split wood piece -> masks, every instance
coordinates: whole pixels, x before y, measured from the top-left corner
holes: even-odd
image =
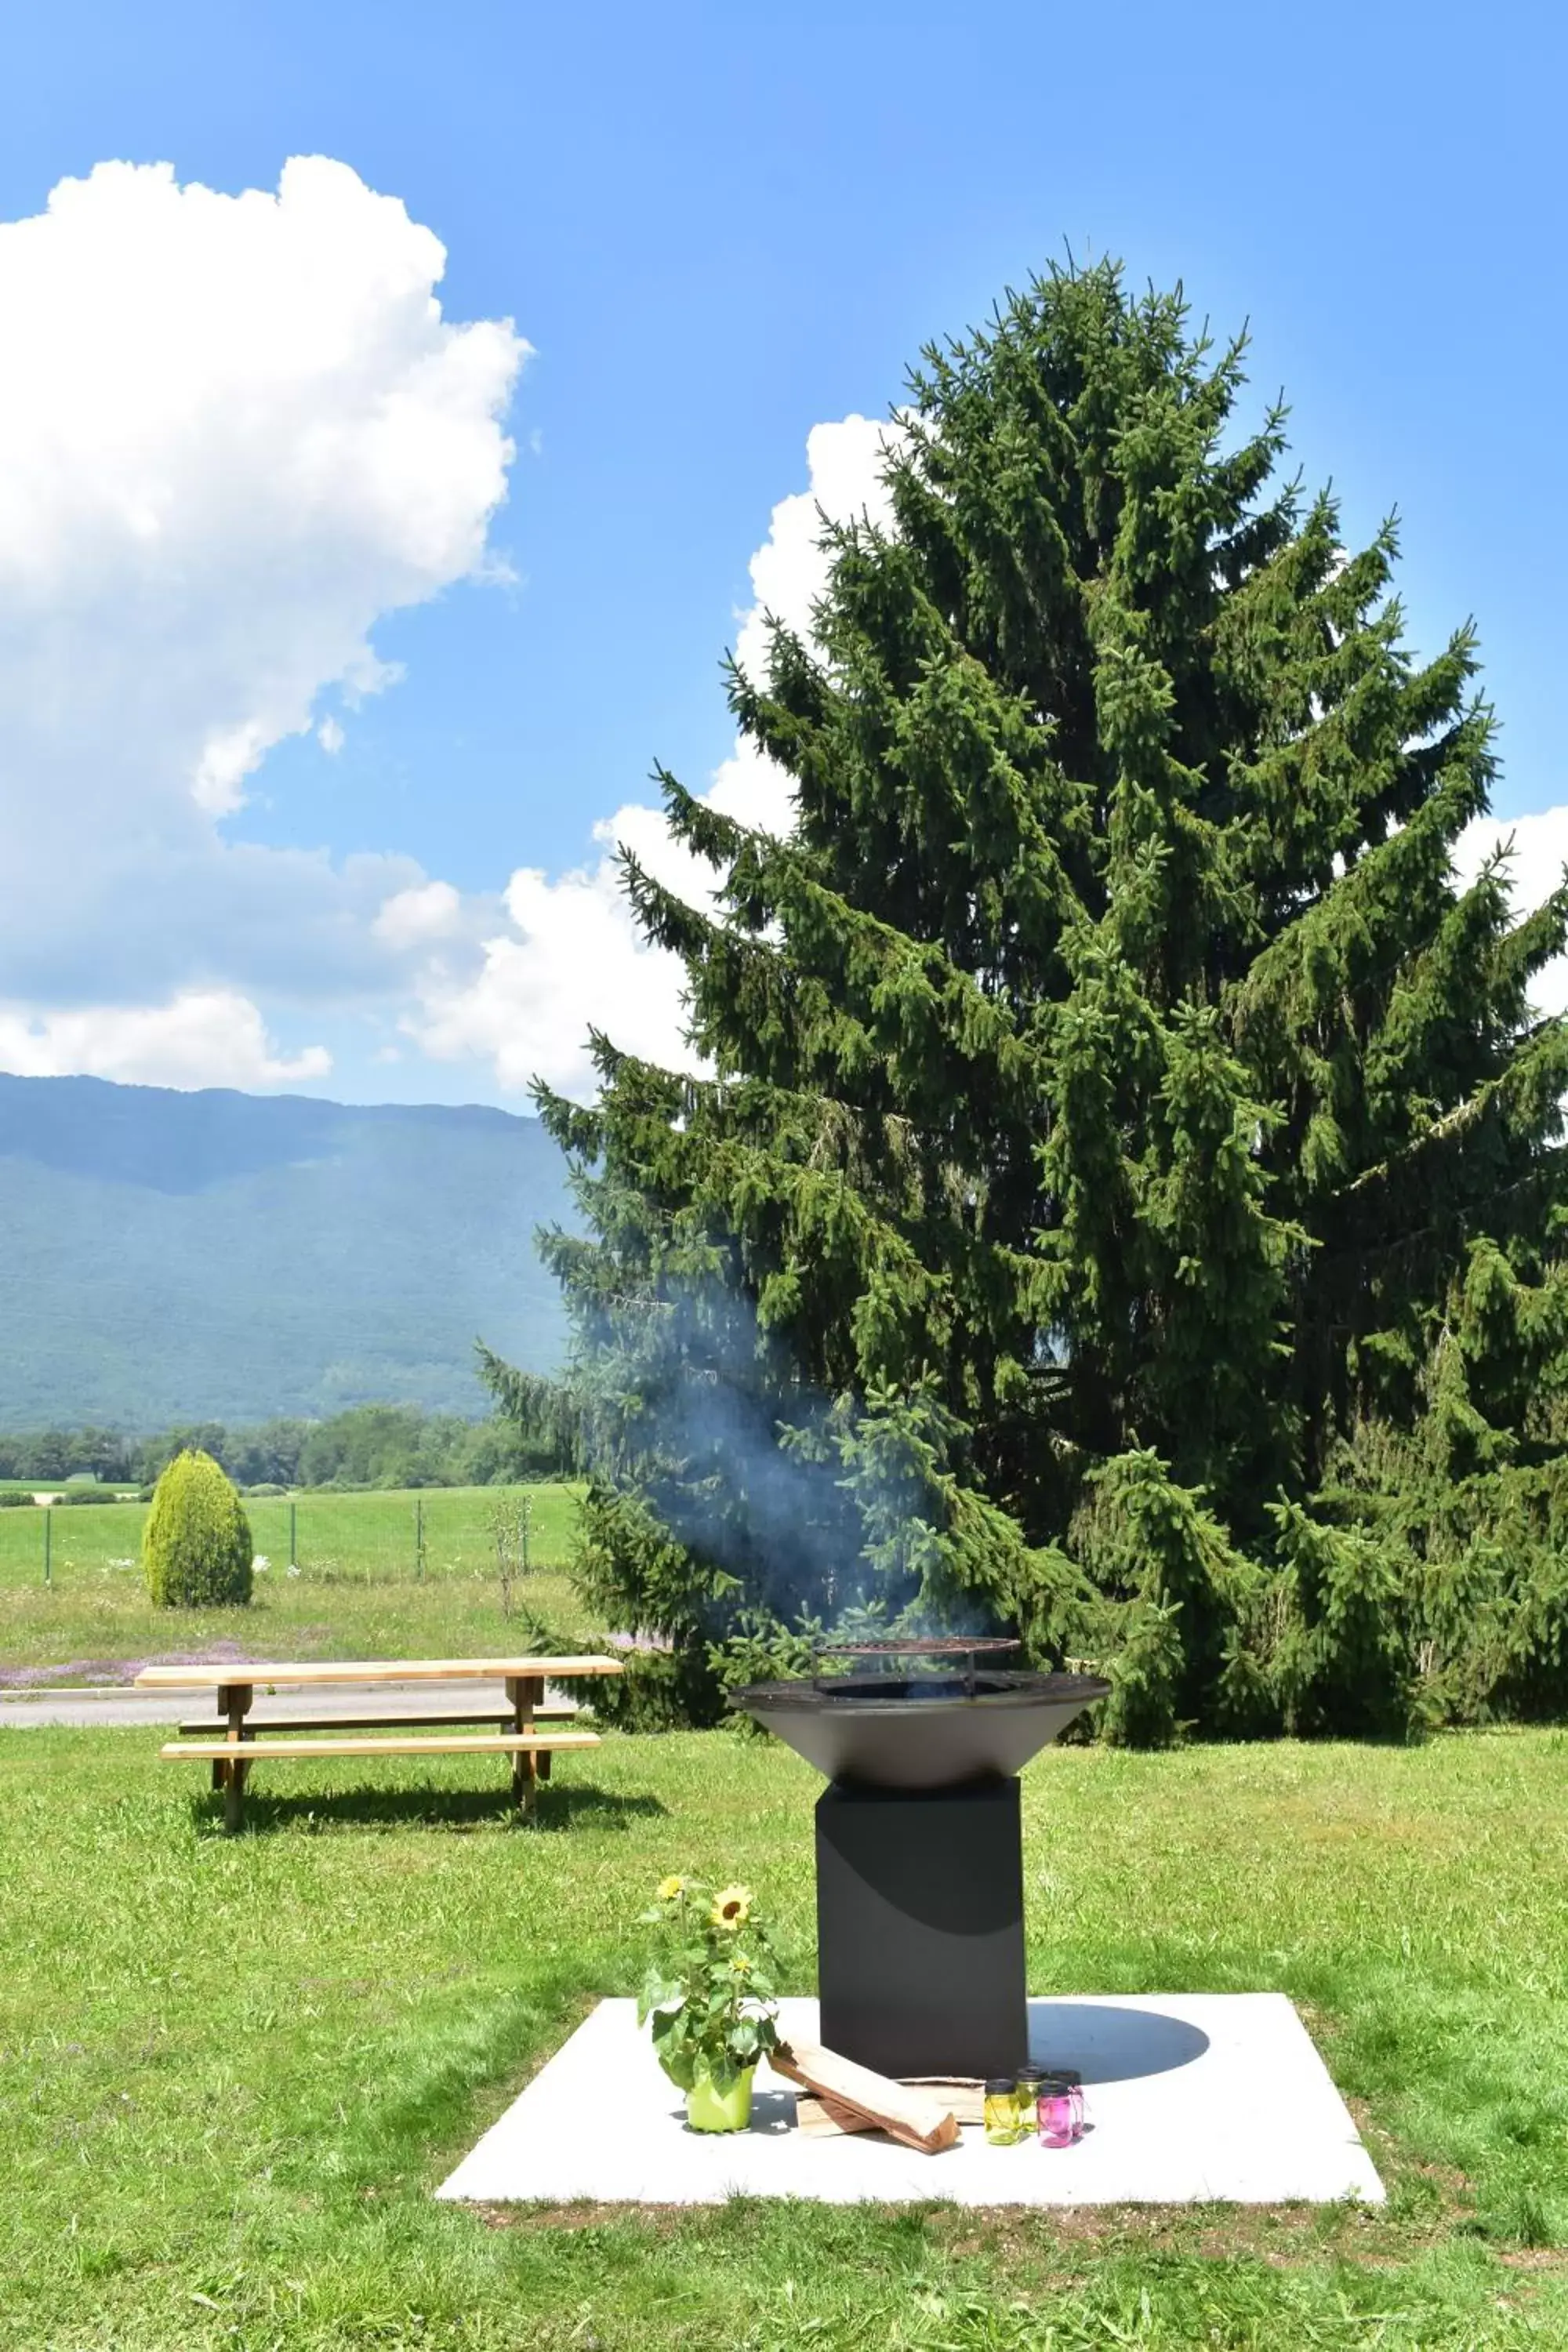
[[[933,2092],[910,2088],[816,2044],[800,2042],[781,2045],[768,2053],[772,2070],[807,2089],[819,2099],[865,2119],[863,2127],[881,2129],[904,2145],[924,2153],[937,2153],[957,2143],[959,2126],[950,2105]]]
[[[876,2127],[866,2116],[836,2100],[802,2092],[796,2101],[796,2127],[808,2137],[828,2137],[866,2132]],[[982,2084],[960,2077],[948,2086],[939,2078],[909,2078],[905,2087],[941,2087],[941,2094],[961,2127],[982,2125],[984,2119],[984,2089]]]
[[[828,2137],[865,2133],[879,2128],[868,2117],[836,2102],[802,2091],[796,2096],[795,2126],[800,2133],[808,2137]]]
[[[908,2087],[937,2092],[952,2111],[961,2126],[983,2125],[984,2118],[984,2078],[977,2076],[927,2075],[901,2078]]]

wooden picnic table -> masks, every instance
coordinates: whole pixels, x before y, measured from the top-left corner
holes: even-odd
[[[138,1688],[213,1690],[217,1706],[215,1718],[182,1722],[180,1738],[161,1748],[162,1759],[211,1760],[214,1788],[224,1790],[226,1826],[242,1826],[245,1784],[258,1760],[388,1754],[508,1754],[512,1759],[512,1795],[528,1813],[534,1809],[537,1780],[549,1778],[553,1751],[599,1745],[596,1734],[552,1727],[570,1721],[575,1710],[544,1706],[545,1684],[621,1674],[621,1662],[603,1655],[279,1663],[244,1661],[215,1665],[146,1666],[135,1678]],[[505,1709],[477,1700],[416,1714],[375,1710],[368,1696],[376,1687],[395,1684],[447,1685],[497,1681],[505,1685]],[[256,1693],[326,1685],[363,1686],[368,1708],[363,1716],[251,1716]],[[450,1726],[495,1721],[495,1733],[454,1733]],[[399,1737],[342,1737],[343,1733],[384,1732],[401,1726]],[[278,1733],[340,1736],[278,1738]]]

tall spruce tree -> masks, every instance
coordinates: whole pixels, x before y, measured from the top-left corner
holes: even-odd
[[[1494,752],[1468,628],[1423,666],[1404,648],[1392,524],[1349,555],[1333,499],[1279,483],[1284,411],[1237,434],[1243,350],[1193,334],[1180,294],[1132,298],[1109,264],[1043,278],[966,341],[927,352],[888,444],[891,525],[825,525],[830,572],[810,642],[775,625],[764,679],[729,674],[739,726],[792,780],[796,822],[785,837],[745,830],[660,774],[672,831],[715,869],[712,910],[698,912],[627,857],[625,879],[644,932],[684,960],[701,1080],[658,1070],[595,1040],[603,1093],[591,1109],[541,1092],[542,1116],[572,1158],[589,1234],[546,1239],[570,1307],[593,1485],[581,1572],[606,1612],[672,1637],[684,1704],[701,1711],[724,1659],[786,1658],[802,1625],[860,1610],[1015,1625],[1040,1658],[1092,1654],[1112,1667],[1111,1732],[1159,1739],[1183,1725],[1386,1727],[1441,1681],[1481,1618],[1474,1547],[1495,1520],[1528,1527],[1483,1596],[1514,1674],[1523,1611],[1555,1705],[1568,1608],[1541,1591],[1541,1548],[1558,1525],[1555,1421],[1542,1402],[1563,1357],[1563,1023],[1534,1016],[1530,983],[1568,933],[1568,891],[1516,922],[1500,859],[1460,887],[1452,853],[1488,800]]]

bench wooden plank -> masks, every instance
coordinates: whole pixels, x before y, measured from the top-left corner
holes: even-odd
[[[253,1714],[247,1717],[247,1737],[266,1732],[342,1732],[406,1727],[414,1729],[491,1722],[502,1728],[514,1726],[511,1706],[476,1706],[421,1713],[320,1717]],[[223,1735],[227,1729],[223,1717],[205,1717],[181,1721],[177,1727],[182,1736]],[[570,1723],[577,1719],[580,1710],[571,1706],[534,1708],[533,1720],[538,1724]]]
[[[340,1738],[267,1741],[247,1737],[244,1741],[184,1740],[168,1743],[160,1748],[161,1759],[237,1761],[247,1766],[269,1759],[299,1759],[407,1754],[510,1754],[544,1749],[559,1750],[591,1748],[602,1744],[597,1734],[570,1731],[513,1733],[405,1738]]]
[[[600,1655],[439,1660],[321,1661],[285,1663],[237,1661],[216,1666],[157,1665],[144,1667],[134,1679],[136,1687],[159,1689],[226,1687],[243,1685],[255,1688],[454,1680],[498,1680],[523,1677],[560,1680],[623,1674],[622,1661]]]

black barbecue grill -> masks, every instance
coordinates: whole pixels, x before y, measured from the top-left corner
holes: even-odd
[[[754,1685],[732,1692],[730,1703],[777,1735],[829,1779],[816,1811],[821,2039],[840,2053],[892,2076],[1000,2074],[1022,2063],[1027,2053],[1019,1769],[1110,1687],[1093,1675],[1038,1673],[998,1664],[1022,1646],[1009,1638],[957,1636],[824,1643],[811,1678]],[[848,1662],[849,1671],[820,1672],[825,1661]]]

